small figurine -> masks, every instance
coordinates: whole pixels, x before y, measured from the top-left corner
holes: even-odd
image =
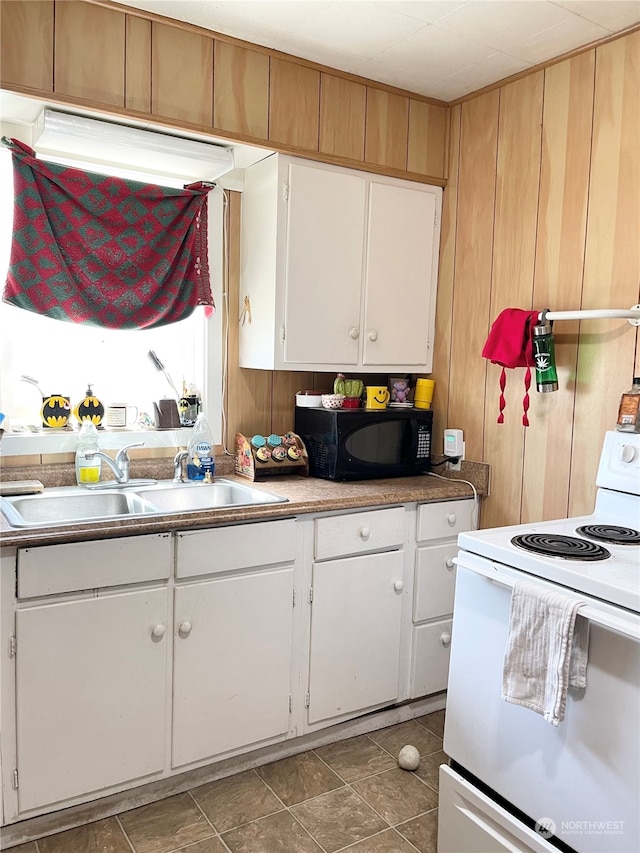
[[[397,380],[393,382],[391,394],[391,398],[393,402],[403,403],[408,402],[408,396],[411,390],[405,380]]]

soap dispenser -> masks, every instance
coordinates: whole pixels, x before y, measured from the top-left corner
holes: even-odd
[[[215,469],[214,448],[213,434],[204,416],[201,412],[197,417],[188,446],[187,476],[189,480],[212,482]]]
[[[75,460],[76,477],[78,485],[85,485],[99,482],[101,471],[101,461],[99,457],[87,458],[87,454],[92,453],[96,453],[99,451],[98,440],[98,433],[96,425],[88,419],[83,421],[79,433],[78,443]]]

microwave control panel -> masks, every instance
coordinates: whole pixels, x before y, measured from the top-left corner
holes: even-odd
[[[424,424],[419,424],[418,426],[417,447],[416,458],[421,459],[426,459],[430,458],[431,452],[431,429],[430,425]]]

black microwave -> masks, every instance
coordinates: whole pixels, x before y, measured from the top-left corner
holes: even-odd
[[[313,476],[342,481],[416,475],[430,469],[433,411],[410,408],[389,408],[382,410],[348,409],[335,409],[295,407],[295,431],[305,443],[309,460],[309,473]]]

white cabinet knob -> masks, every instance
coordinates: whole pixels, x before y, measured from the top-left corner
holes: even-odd
[[[402,591],[404,587],[404,581],[402,580],[398,580],[394,582],[394,590],[398,592]]]
[[[166,630],[166,626],[163,624],[158,624],[153,627],[151,632],[152,638],[157,639],[161,639],[165,634]]]
[[[632,462],[635,457],[636,453],[635,448],[631,445],[623,445],[620,450],[620,458],[623,463],[628,463]]]
[[[362,540],[368,540],[371,532],[369,526],[365,526],[360,529],[359,534]]]
[[[447,517],[447,521],[450,526],[456,525],[455,524],[457,520],[457,517],[455,513],[450,513]]]
[[[446,568],[450,570],[454,568],[454,563],[453,558],[447,558],[449,559],[445,560],[445,564]]]
[[[440,635],[440,641],[442,645],[446,647],[450,644],[451,640],[451,635],[449,632],[445,632]]]
[[[359,338],[359,329],[356,327],[352,327],[349,332],[349,335],[351,339],[356,340]]]
[[[189,621],[183,621],[179,626],[178,630],[181,635],[185,636],[189,635],[192,629],[192,623]]]
[[[368,337],[370,341],[375,342],[378,338],[378,332],[375,330],[370,330],[368,334]]]

